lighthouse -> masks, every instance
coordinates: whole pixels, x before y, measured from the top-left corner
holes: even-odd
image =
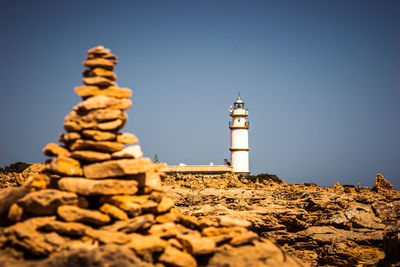
[[[234,172],[241,174],[249,174],[249,151],[248,138],[249,122],[247,118],[248,116],[248,110],[244,108],[244,103],[239,94],[235,102],[233,107],[230,107],[230,116],[232,117],[232,121],[229,122],[230,134],[230,162]]]

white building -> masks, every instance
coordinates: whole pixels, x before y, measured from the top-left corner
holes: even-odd
[[[233,106],[230,107],[230,115],[233,121],[229,122],[230,134],[230,152],[231,154],[230,163],[235,173],[244,174],[249,174],[249,151],[248,138],[249,122],[247,118],[248,116],[248,110],[244,108],[244,103],[241,99],[239,95]]]

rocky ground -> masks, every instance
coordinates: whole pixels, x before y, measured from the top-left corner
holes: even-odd
[[[234,176],[227,175],[217,178],[186,175],[179,175],[174,177],[167,177],[164,182],[176,193],[176,205],[181,212],[200,218],[204,216],[229,216],[250,221],[252,224],[251,229],[261,236],[272,239],[292,254],[314,266],[354,266],[358,265],[375,266],[400,266],[400,194],[379,174],[376,179],[376,186],[372,188],[361,187],[353,188],[349,187],[345,188],[337,184],[332,187],[319,187],[315,185],[291,185],[284,183],[280,184],[272,182],[258,183],[241,182]]]

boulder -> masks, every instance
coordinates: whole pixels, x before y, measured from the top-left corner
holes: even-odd
[[[136,232],[144,230],[149,228],[153,225],[154,221],[154,215],[152,214],[146,214],[144,215],[138,216],[131,219],[126,220],[122,221],[118,221],[111,225],[105,226],[102,229],[109,231],[126,233],[127,234]]]
[[[41,191],[32,192],[28,194],[22,198],[17,201],[18,205],[22,207],[25,213],[35,216],[55,215],[58,207],[62,205],[78,205],[78,198],[76,194],[71,192],[66,192],[54,189],[39,190]]]
[[[62,190],[76,193],[82,195],[86,196],[95,195],[106,195],[129,194],[135,194],[138,190],[137,186],[137,182],[133,180],[120,180],[114,179],[96,180],[92,180],[84,178],[63,178],[58,181],[58,187]]]
[[[128,216],[124,211],[113,205],[106,203],[102,205],[99,210],[105,214],[109,215],[112,219],[119,220],[128,220]]]
[[[129,243],[125,244],[130,248],[133,249],[136,253],[140,255],[144,255],[150,253],[158,252],[159,253],[164,251],[164,250],[168,245],[168,243],[164,240],[158,237],[149,235],[132,234],[132,239]]]
[[[104,225],[110,222],[110,217],[107,215],[100,212],[96,210],[93,210],[83,209],[76,206],[66,205],[62,205],[64,206],[59,206],[57,209],[57,213],[59,217],[65,221],[70,222],[79,222],[87,224],[98,225]]]
[[[192,234],[185,234],[181,235],[176,236],[178,240],[182,245],[186,251],[193,255],[199,255],[210,254],[214,252],[216,248],[216,244],[214,240],[212,238],[202,237]]]
[[[58,174],[69,176],[81,176],[83,175],[83,171],[81,167],[80,162],[72,158],[64,156],[59,156],[59,157],[52,159],[50,163],[46,165],[47,169]]]

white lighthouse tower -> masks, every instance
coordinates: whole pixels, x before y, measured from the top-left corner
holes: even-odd
[[[233,121],[229,122],[230,134],[230,151],[231,155],[230,162],[234,172],[242,174],[249,174],[249,151],[248,138],[249,122],[247,118],[248,116],[248,110],[244,108],[244,102],[240,99],[240,93],[233,106],[230,107],[230,115]]]

